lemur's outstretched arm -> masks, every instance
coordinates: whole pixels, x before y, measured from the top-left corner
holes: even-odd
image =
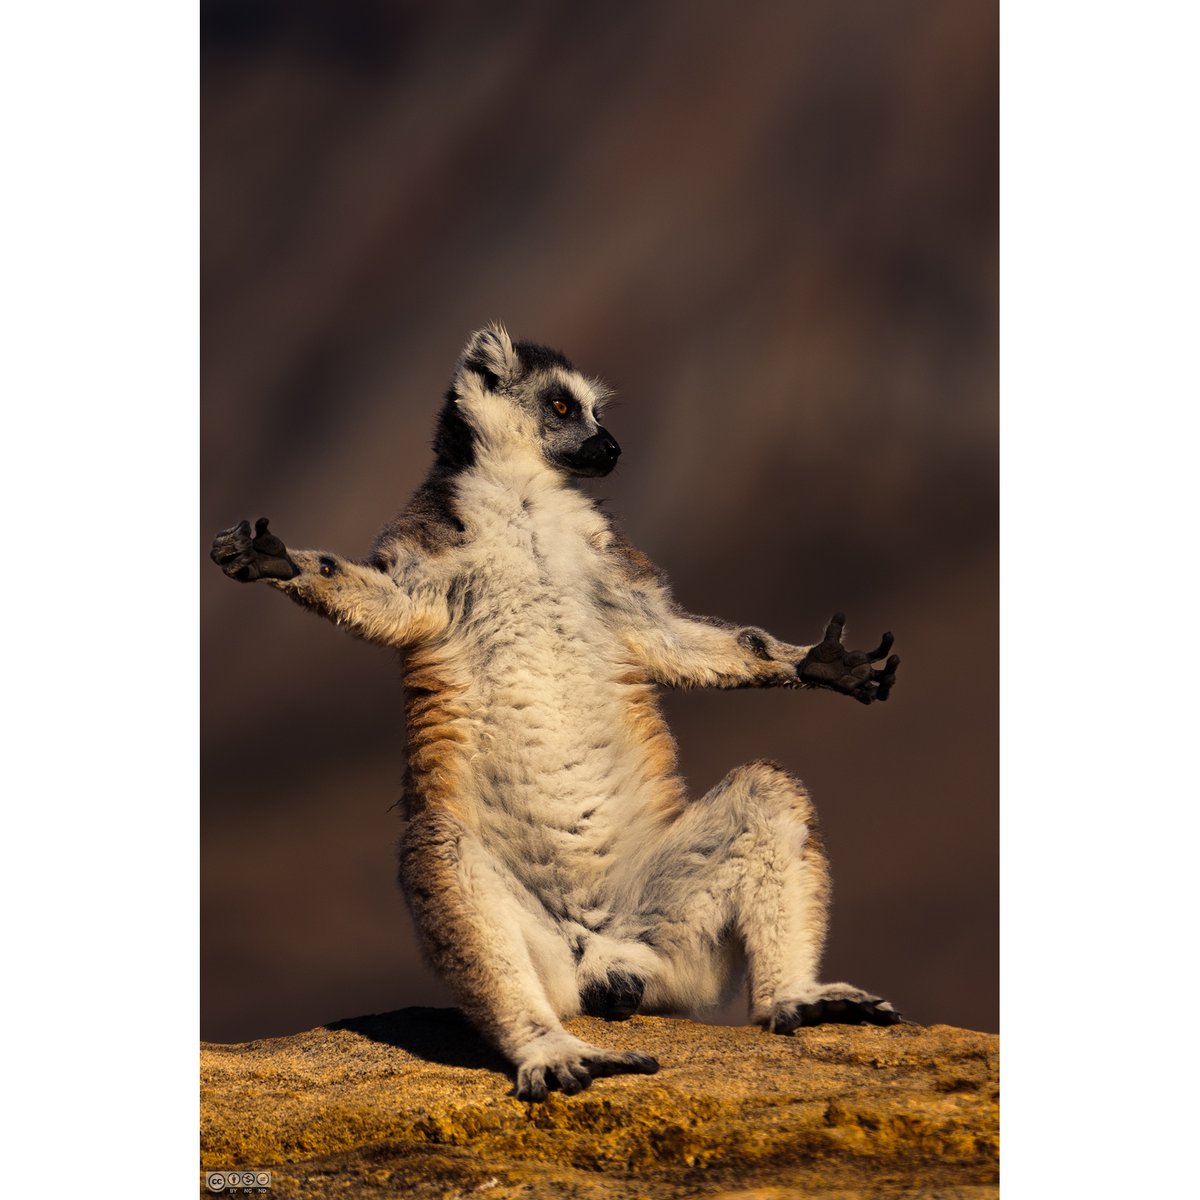
[[[326,616],[366,640],[397,646],[407,645],[437,631],[446,621],[445,607],[398,587],[392,576],[373,567],[314,550],[289,550],[268,527],[268,518],[259,518],[253,530],[246,519],[215,536],[210,556],[229,577],[240,582],[265,581],[308,608]]]
[[[869,652],[848,650],[841,640],[844,617],[839,613],[831,619],[821,642],[807,647],[788,644],[757,628],[732,626],[677,612],[638,634],[635,643],[654,681],[668,687],[824,687],[846,694],[864,703],[888,699],[900,658],[892,655],[878,670],[870,665],[885,658],[892,644],[892,635],[885,632],[878,647]]]
[[[656,683],[669,687],[825,687],[848,695],[864,703],[887,700],[901,659],[893,654],[880,669],[870,665],[886,658],[894,640],[887,632],[873,651],[849,651],[841,641],[845,617],[839,612],[829,621],[823,639],[815,645],[797,646],[779,640],[761,629],[734,625],[680,611],[653,565],[616,534],[612,545],[624,570],[623,586],[605,595],[605,603],[624,627],[632,653]]]

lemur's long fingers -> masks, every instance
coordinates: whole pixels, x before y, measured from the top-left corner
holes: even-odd
[[[289,557],[286,545],[268,528],[268,517],[259,517],[255,524],[252,535],[249,521],[243,521],[235,528],[219,535],[211,555],[232,577],[244,582],[260,579],[289,580],[299,574],[299,570]]]
[[[268,530],[268,518],[262,517],[257,520],[255,528],[254,548],[260,553],[278,557],[286,557],[286,546],[278,536]]]
[[[247,549],[251,536],[251,530],[248,520],[243,520],[236,525],[216,533],[210,554],[214,561],[222,562],[222,556],[226,560],[238,552]]]
[[[832,663],[841,658],[843,651],[841,640],[845,619],[844,614],[836,613],[828,623],[821,642],[811,648],[807,657],[818,663]]]
[[[840,643],[842,638],[842,634],[845,623],[845,617],[843,613],[839,612],[833,615],[826,628],[824,635],[823,641],[827,643]]]
[[[889,632],[885,632],[882,636],[881,642],[875,650],[868,653],[868,660],[874,662],[886,657],[894,641],[893,633]]]
[[[251,545],[251,532],[249,522],[244,520],[237,525],[218,533],[214,539],[209,555],[228,576],[242,582],[248,582],[258,578],[255,555]]]
[[[886,700],[895,681],[895,674],[900,664],[900,656],[893,655],[888,660],[884,668],[874,671],[872,677],[878,686],[877,697],[881,702]]]

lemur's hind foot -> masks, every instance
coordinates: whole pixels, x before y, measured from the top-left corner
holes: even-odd
[[[555,1031],[544,1035],[528,1045],[518,1057],[515,1095],[517,1099],[534,1102],[545,1101],[550,1090],[560,1090],[565,1094],[575,1094],[589,1087],[595,1078],[625,1073],[654,1074],[660,1069],[657,1060],[639,1052],[611,1052],[588,1044],[564,1031]]]
[[[870,1024],[888,1026],[904,1022],[905,1018],[887,1001],[846,984],[817,985],[810,996],[776,1002],[764,1025],[771,1032],[789,1036],[796,1028],[830,1023],[847,1024]]]
[[[252,582],[262,579],[289,580],[299,574],[299,570],[289,557],[284,543],[268,529],[268,518],[258,518],[253,532],[247,519],[217,534],[213,542],[210,556],[222,569],[227,576],[241,582]]]
[[[583,1010],[586,1015],[598,1017],[611,1021],[627,1020],[637,1012],[642,1000],[645,984],[641,978],[622,972],[610,972],[605,981],[593,981],[582,990],[581,999]]]

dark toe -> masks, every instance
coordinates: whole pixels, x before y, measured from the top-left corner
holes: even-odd
[[[864,1019],[870,1023],[882,1026],[888,1026],[898,1024],[904,1020],[901,1014],[891,1007],[883,1007],[877,1004],[864,1005]]]
[[[821,1024],[823,1018],[823,1006],[821,1002],[800,1005],[798,1012],[801,1025],[810,1026]]]
[[[877,661],[884,658],[888,653],[894,642],[893,636],[891,632],[885,632],[878,647],[869,653],[869,657],[871,661]]]
[[[586,1060],[586,1065],[592,1076],[597,1077],[626,1073],[643,1074],[655,1074],[659,1069],[659,1063],[651,1056],[637,1052],[629,1052],[624,1054]]]
[[[547,1098],[548,1092],[545,1081],[543,1069],[537,1068],[526,1073],[523,1082],[519,1080],[516,1095],[518,1099],[533,1102],[541,1102]]]
[[[554,1069],[555,1077],[559,1087],[563,1094],[570,1095],[576,1094],[582,1091],[586,1085],[580,1077],[567,1066]],[[586,1079],[590,1084],[590,1077],[585,1074]]]
[[[650,1055],[634,1052],[628,1056],[628,1063],[632,1072],[646,1074],[655,1074],[660,1070],[660,1063]]]
[[[801,1018],[797,1007],[790,1007],[775,1015],[770,1022],[768,1027],[771,1032],[785,1036],[790,1036],[801,1023]]]

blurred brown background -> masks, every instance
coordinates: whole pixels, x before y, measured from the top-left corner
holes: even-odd
[[[625,450],[618,472],[597,486],[634,541],[669,571],[683,604],[814,642],[831,612],[844,607],[856,645],[893,628],[904,663],[892,701],[868,709],[833,695],[771,692],[673,694],[666,700],[690,784],[701,791],[746,759],[773,756],[806,778],[821,813],[834,866],[835,903],[826,974],[879,990],[916,1019],[997,1028],[997,12],[994,3],[933,0],[819,3],[366,3],[361,0],[210,0],[202,5],[203,289],[202,552],[216,529],[265,513],[289,543],[360,555],[427,470],[433,415],[467,333],[496,316],[517,335],[552,344],[620,391],[607,423]],[[419,962],[392,866],[403,755],[398,669],[392,653],[355,642],[266,589],[235,586],[206,562],[203,577],[203,1037],[225,1041],[298,1030],[329,1019],[450,998]]]

